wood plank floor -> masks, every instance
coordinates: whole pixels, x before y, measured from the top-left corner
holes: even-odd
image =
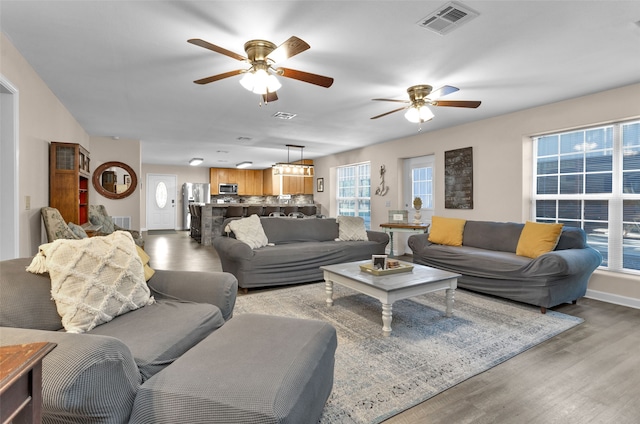
[[[576,305],[565,304],[552,309],[583,318],[584,323],[549,340],[402,413],[387,420],[384,424],[461,423],[574,423],[578,424],[597,423],[634,424],[640,422],[640,310],[620,306],[589,299],[580,299]],[[193,270],[221,270],[219,258],[213,247],[205,247],[190,238],[186,231],[168,235],[146,235],[145,249],[151,257],[151,266],[157,269]]]

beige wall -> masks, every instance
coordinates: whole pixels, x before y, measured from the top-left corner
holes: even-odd
[[[61,141],[78,143],[91,150],[89,136],[6,37],[4,34],[0,34],[0,72],[6,80],[18,90],[19,106],[18,114],[19,124],[18,169],[19,189],[19,245],[18,250],[20,256],[30,256],[36,253],[39,245],[47,240],[41,228],[40,208],[49,205],[48,175],[49,165],[48,145],[50,141]],[[30,210],[26,210],[26,196],[30,196],[31,205]]]
[[[579,98],[538,107],[438,131],[421,133],[414,136],[325,157],[314,160],[316,177],[325,177],[325,186],[332,188],[322,193],[314,193],[314,199],[321,204],[323,213],[335,216],[336,206],[332,196],[335,191],[335,167],[346,164],[371,161],[373,189],[379,184],[378,170],[383,163],[386,168],[385,183],[391,188],[384,197],[372,195],[372,229],[387,220],[389,209],[403,209],[401,169],[403,159],[425,155],[434,154],[436,159],[435,214],[466,219],[522,222],[530,217],[531,179],[532,170],[530,136],[542,133],[614,121],[640,117],[640,84],[636,84]],[[473,146],[474,176],[474,210],[444,209],[444,179],[443,160],[445,151]],[[640,277],[598,271],[591,280],[589,288],[593,291],[608,293],[613,301],[619,297],[618,302],[637,302],[636,306],[640,308]],[[428,128],[428,122],[422,126]]]
[[[177,216],[176,224],[178,229],[182,229],[184,204],[182,196],[182,186],[185,182],[200,183],[210,183],[209,168],[196,166],[168,166],[162,165],[142,164],[142,172],[144,176],[145,187],[146,183],[147,174],[159,174],[176,175],[177,179],[176,192]],[[142,228],[146,228],[146,187],[142,194],[140,218],[142,223]]]
[[[138,179],[137,189],[129,196],[123,199],[109,199],[104,197],[97,192],[91,184],[90,190],[90,204],[102,204],[111,216],[131,216],[131,229],[141,230],[140,215],[141,193],[142,182],[141,177],[141,144],[139,140],[125,139],[120,139],[116,140],[111,137],[91,137],[91,165],[92,171],[104,163],[112,161],[122,162],[131,167],[134,171]],[[118,130],[114,127],[114,132]]]

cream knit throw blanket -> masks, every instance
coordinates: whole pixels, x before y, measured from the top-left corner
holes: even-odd
[[[38,253],[26,271],[36,273],[49,273],[51,280],[51,293],[66,332],[82,333],[111,320],[117,316],[155,302],[144,278],[143,266],[130,233],[123,231],[116,231],[110,235],[76,240],[61,239],[40,246]]]

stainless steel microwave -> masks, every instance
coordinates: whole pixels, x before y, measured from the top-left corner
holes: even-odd
[[[238,194],[238,184],[223,183],[219,183],[219,194]]]

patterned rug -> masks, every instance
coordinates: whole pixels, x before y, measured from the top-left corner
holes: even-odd
[[[334,283],[334,307],[328,307],[325,303],[324,283],[311,284],[247,294],[238,297],[234,313],[261,313],[321,320],[329,322],[336,328],[338,336],[333,391],[326,405],[320,422],[324,424],[345,423],[378,423],[401,412],[562,332],[581,323],[582,319],[551,311],[541,315],[539,308],[481,295],[462,290],[456,290],[453,318],[444,317],[445,302],[444,291],[433,293],[393,303],[392,335],[387,337],[382,336],[381,304],[376,300]]]

